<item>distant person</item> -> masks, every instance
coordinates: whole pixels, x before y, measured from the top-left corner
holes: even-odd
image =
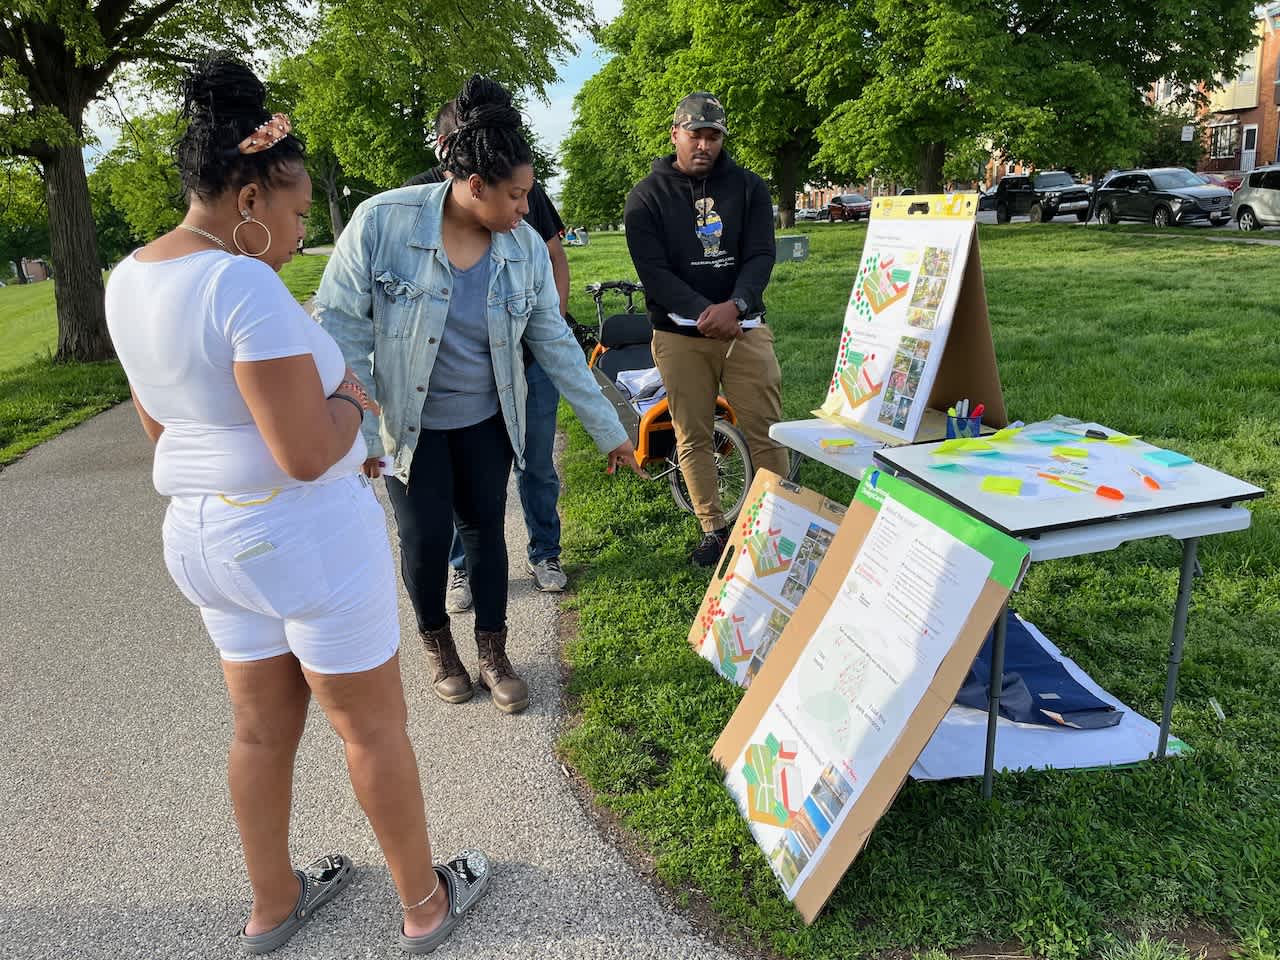
[[[448,139],[444,159],[448,181],[386,192],[361,203],[336,245],[317,293],[317,316],[382,405],[381,418],[365,418],[366,476],[378,477],[388,462],[386,484],[400,535],[403,577],[432,673],[434,694],[447,703],[461,703],[473,697],[473,683],[456,650],[446,606],[448,559],[455,523],[464,543],[474,602],[480,683],[499,710],[513,714],[529,706],[529,689],[507,656],[508,562],[505,537],[506,490],[513,461],[523,465],[528,427],[524,351],[526,346],[607,456],[609,469],[640,469],[626,431],[588,369],[583,354],[563,318],[545,242],[524,220],[534,182],[532,155],[509,93],[496,83],[474,75],[456,99],[456,129]]]
[[[489,875],[485,855],[471,850],[433,869],[417,763],[409,739],[398,658],[399,634],[394,568],[382,510],[360,469],[367,454],[359,429],[365,410],[377,411],[332,338],[308,317],[275,274],[294,254],[312,198],[312,185],[287,118],[264,109],[265,87],[245,66],[222,56],[197,66],[184,83],[184,114],[189,122],[176,154],[189,206],[180,226],[130,255],[114,269],[105,295],[108,326],[144,428],[155,445],[154,484],[169,499],[163,530],[165,564],[181,592],[198,608],[220,658],[234,718],[227,777],[253,895],[252,911],[239,936],[243,950],[261,954],[282,946],[353,878],[353,862],[344,854],[330,853],[295,871],[289,860],[289,822],[295,757],[312,695],[344,742],[351,783],[382,847],[403,908],[399,945],[411,954],[432,951],[487,889]],[[199,874],[190,867],[170,885],[192,893]]]
[[[769,427],[781,418],[781,372],[774,352],[772,331],[764,322],[763,294],[775,263],[774,213],[768,189],[759,176],[738,166],[723,148],[728,125],[720,101],[707,92],[690,93],[677,105],[670,136],[676,152],[654,161],[651,173],[631,190],[625,205],[626,241],[643,288],[653,328],[653,355],[667,389],[681,470],[703,534],[690,559],[703,568],[717,563],[729,536],[719,492],[713,442],[716,395],[721,389],[738,417],[754,466],[788,474],[788,452],[768,437]],[[744,329],[742,321],[759,317],[760,325]]]
[[[528,392],[525,404],[527,420],[523,466],[516,466],[517,491],[520,497],[528,536],[526,568],[539,591],[559,593],[568,585],[561,563],[561,528],[557,505],[561,487],[554,456],[559,392],[526,345],[523,355]],[[527,196],[528,212],[525,219],[545,242],[549,254],[561,315],[566,315],[570,288],[569,264],[560,238],[565,226],[542,186],[536,182]],[[404,186],[443,182],[451,176],[445,164],[450,140],[458,128],[456,99],[443,105],[435,121],[436,154],[443,163],[408,180]],[[463,540],[455,529],[449,559],[450,577],[445,606],[450,614],[471,609],[473,600]]]

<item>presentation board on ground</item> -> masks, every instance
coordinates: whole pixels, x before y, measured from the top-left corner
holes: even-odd
[[[826,555],[847,508],[815,492],[788,481],[769,470],[759,469],[720,562],[716,567],[689,636],[689,642],[724,677],[743,687],[750,685],[808,589]]]
[[[876,470],[869,470],[827,551],[826,559],[712,751],[725,773],[725,783],[788,896],[808,923],[813,921],[896,794],[954,697],[999,610],[1028,566],[1027,547],[923,491]]]

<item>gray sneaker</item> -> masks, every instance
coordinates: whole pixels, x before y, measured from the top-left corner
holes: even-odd
[[[535,564],[531,562],[527,562],[527,570],[531,575],[538,591],[558,593],[563,591],[567,584],[567,577],[563,571],[558,558],[551,558]]]
[[[468,573],[465,569],[457,569],[450,567],[450,574],[446,598],[446,611],[451,614],[463,612],[471,609],[473,602]]]

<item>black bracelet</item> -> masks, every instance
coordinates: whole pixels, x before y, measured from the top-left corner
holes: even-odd
[[[355,407],[360,414],[362,421],[364,413],[364,409],[358,401],[352,397],[348,395],[340,393],[335,393],[328,398],[331,399],[340,399],[350,403]]]

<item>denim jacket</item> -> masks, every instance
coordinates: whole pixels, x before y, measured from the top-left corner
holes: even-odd
[[[367,413],[362,428],[370,456],[389,456],[393,475],[407,484],[429,382],[448,312],[452,273],[442,242],[442,215],[449,182],[397,189],[372,197],[358,206],[329,260],[316,296],[316,318],[335,339],[351,367],[383,409],[381,419]],[[582,351],[559,312],[559,300],[545,243],[529,225],[523,223],[511,233],[493,233],[490,253],[492,261],[487,302],[490,351],[501,410],[518,466],[523,466],[527,390],[521,343],[526,344],[602,451],[609,452],[629,437],[586,365]]]

